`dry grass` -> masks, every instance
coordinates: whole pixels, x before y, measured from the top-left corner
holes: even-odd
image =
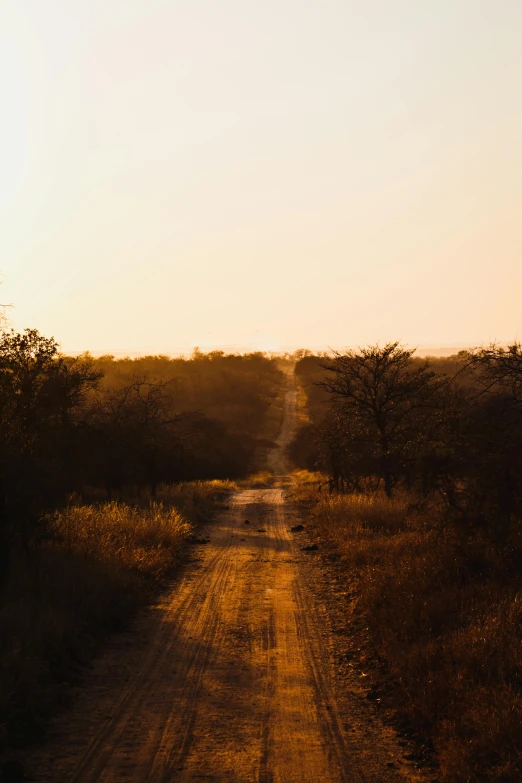
[[[157,500],[166,505],[173,505],[186,518],[195,524],[207,521],[212,518],[218,508],[230,494],[238,489],[238,483],[228,480],[212,480],[210,481],[194,481],[168,485],[160,485],[157,494]]]
[[[46,519],[47,535],[40,545],[14,555],[9,576],[0,597],[0,749],[38,734],[48,714],[62,697],[60,682],[74,679],[99,647],[107,633],[120,629],[173,569],[180,554],[183,540],[195,524],[212,516],[235,486],[229,482],[193,482],[159,489],[157,501],[140,508],[120,501],[93,505],[72,505]]]
[[[362,613],[380,657],[386,662],[396,708],[415,730],[433,742],[444,780],[453,783],[466,781],[519,782],[522,778],[522,577],[519,566],[521,546],[512,540],[508,558],[478,534],[466,538],[452,530],[436,533],[433,516],[412,512],[407,495],[390,500],[382,496],[333,496],[317,491],[318,475],[299,472],[295,498],[309,512],[317,535],[334,546],[341,556],[347,576],[357,579],[359,596],[358,610]]]
[[[273,473],[266,470],[264,471],[260,471],[254,474],[239,482],[240,486],[247,488],[251,488],[258,489],[270,487],[273,483]]]
[[[182,540],[190,533],[192,526],[174,506],[169,507],[157,502],[146,508],[134,507],[115,501],[97,506],[72,506],[54,514],[48,519],[48,527],[53,539],[53,546],[58,546],[65,552],[99,562],[112,569],[126,569],[160,580],[166,573],[179,549]]]

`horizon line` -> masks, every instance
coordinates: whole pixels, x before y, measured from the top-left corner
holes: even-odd
[[[71,348],[65,348],[59,343],[61,353],[69,355],[79,355],[87,353],[96,358],[104,356],[113,356],[117,358],[137,358],[151,356],[167,356],[171,358],[183,358],[190,357],[198,349],[202,355],[221,351],[230,355],[256,353],[281,357],[301,351],[310,351],[314,353],[327,353],[331,351],[355,349],[362,346],[354,344],[349,344],[321,346],[282,346],[276,350],[243,343],[225,344],[217,344],[203,347],[196,344],[189,346],[174,346],[169,350],[156,349],[152,348],[146,349],[109,348],[105,349]],[[484,343],[469,343],[449,343],[436,345],[432,344],[419,344],[414,348],[417,354],[427,356],[453,356],[461,350],[467,350],[478,347]],[[403,345],[410,347],[412,344],[404,342]],[[510,342],[505,340],[506,345]]]

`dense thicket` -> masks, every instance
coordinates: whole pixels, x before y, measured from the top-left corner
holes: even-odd
[[[95,360],[88,355],[72,358],[59,355],[57,343],[31,329],[21,334],[5,330],[0,337],[0,553],[4,558],[14,537],[26,542],[42,512],[59,506],[70,493],[101,488],[110,498],[125,487],[149,490],[153,496],[159,483],[194,479],[242,477],[255,468],[259,450],[272,433],[270,412],[282,378],[275,362],[260,354],[231,356],[218,352],[203,354],[196,352],[191,360],[156,357],[116,360],[111,356]]]
[[[27,330],[23,335],[5,331],[0,338],[0,556],[5,559],[9,543],[16,534],[24,540],[43,509],[55,506],[71,486],[76,441],[83,428],[87,398],[99,383],[99,375],[88,360],[76,361],[58,355],[56,341],[43,337],[33,330]]]
[[[398,485],[415,492],[420,500],[430,499],[444,506],[447,519],[467,525],[486,527],[498,538],[505,537],[522,512],[522,346],[515,344],[506,349],[495,346],[445,359],[419,360],[412,352],[394,343],[381,348],[377,346],[320,357],[306,357],[297,363],[296,371],[307,393],[310,422],[301,429],[290,448],[295,463],[300,467],[320,469],[328,475],[331,487],[343,491],[370,491],[383,489],[389,496]]]

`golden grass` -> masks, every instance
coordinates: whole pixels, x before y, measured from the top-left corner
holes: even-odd
[[[465,540],[453,530],[435,531],[433,512],[413,513],[407,494],[390,500],[383,496],[352,495],[340,496],[318,491],[319,476],[301,471],[295,474],[294,498],[308,515],[316,535],[338,551],[347,579],[358,580],[359,607],[380,657],[387,664],[395,707],[412,727],[434,743],[444,782],[470,781],[513,782],[522,780],[522,584],[520,543],[511,542],[510,561],[478,534]]]
[[[27,740],[39,732],[60,696],[59,682],[70,680],[95,653],[107,634],[123,627],[139,606],[146,602],[178,562],[184,539],[198,522],[209,520],[236,485],[224,481],[198,482],[159,487],[158,500],[140,507],[120,501],[90,505],[74,504],[46,518],[47,537],[28,552],[20,551],[13,555],[9,578],[4,584],[0,596],[0,750],[15,741]]]
[[[159,486],[156,497],[158,501],[166,505],[173,505],[193,524],[208,521],[231,493],[238,490],[238,483],[230,480],[213,480],[203,481],[184,482],[177,484],[164,484]]]
[[[190,533],[192,526],[175,507],[168,507],[158,502],[153,503],[147,508],[139,508],[115,501],[95,506],[72,506],[54,514],[48,520],[48,528],[53,538],[53,546],[57,545],[68,553],[98,561],[111,568],[125,569],[140,572],[156,579],[164,576],[180,546],[182,540]]]
[[[273,482],[273,472],[266,470],[262,471],[259,471],[238,482],[241,487],[248,488],[266,488],[272,486]]]

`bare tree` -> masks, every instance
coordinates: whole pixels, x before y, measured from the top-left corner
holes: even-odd
[[[478,349],[471,354],[464,367],[473,373],[480,395],[489,394],[497,394],[500,390],[515,403],[522,403],[522,344],[516,342],[506,348],[493,344],[487,347]]]
[[[465,485],[465,495],[466,507],[475,509],[475,516],[494,529],[497,539],[502,540],[506,538],[516,519],[519,524],[522,508],[522,345],[516,342],[506,348],[494,344],[473,351],[464,368],[471,373],[475,383],[471,392],[466,419],[467,435],[464,452],[467,478]]]
[[[420,419],[438,405],[439,393],[448,380],[430,371],[428,361],[418,366],[411,360],[415,350],[403,348],[397,341],[381,347],[377,345],[363,348],[358,351],[335,352],[332,360],[320,365],[334,376],[318,384],[330,393],[337,402],[349,428],[351,419],[356,425],[358,433],[364,432],[366,443],[373,448],[376,469],[379,479],[383,481],[385,492],[389,496],[404,470],[406,462],[420,431]]]

